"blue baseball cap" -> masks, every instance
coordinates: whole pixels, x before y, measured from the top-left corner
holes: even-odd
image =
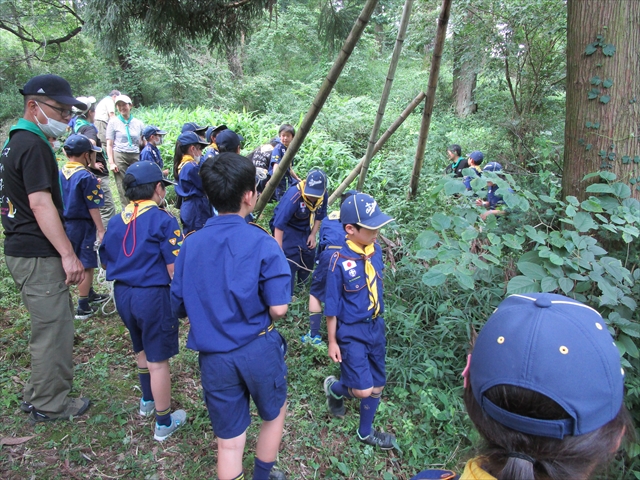
[[[393,218],[383,213],[375,200],[370,195],[362,193],[356,193],[344,201],[341,206],[340,213],[340,220],[343,225],[349,224],[356,225],[369,229],[376,230],[393,221]]]
[[[222,124],[218,126],[211,126],[207,128],[205,135],[205,139],[210,143],[212,142],[212,137],[219,132],[228,128],[226,125]]]
[[[144,138],[148,139],[153,135],[166,135],[167,133],[159,128],[159,127],[151,125],[144,128],[142,134]]]
[[[318,169],[314,169],[309,172],[306,178],[304,189],[304,193],[306,196],[321,197],[325,194],[327,181],[326,175],[323,171]]]
[[[237,149],[240,145],[244,138],[232,130],[228,129],[224,129],[217,134],[216,139],[216,144],[220,152],[231,152],[235,153]]]
[[[189,131],[180,134],[177,139],[180,145],[185,146],[195,144],[199,144],[203,146],[208,146],[207,142],[203,140],[195,132]]]
[[[19,91],[24,96],[31,95],[48,97],[62,104],[71,106],[83,111],[87,109],[86,104],[80,101],[73,96],[70,85],[67,80],[57,75],[49,74],[32,77]]]
[[[472,159],[477,165],[481,164],[484,158],[483,152],[479,151],[472,151],[468,156],[468,158]]]
[[[200,126],[195,122],[187,122],[189,123],[185,123],[182,127],[181,133],[190,132],[194,132],[198,133],[199,132],[203,134],[207,130],[208,126]]]
[[[502,171],[502,166],[500,163],[496,162],[489,162],[483,169],[483,171],[490,172],[498,172]]]
[[[71,134],[65,141],[63,145],[65,152],[69,155],[77,156],[89,151],[98,152],[102,152],[102,148],[98,147],[91,142],[89,138],[84,135],[80,134]]]
[[[134,186],[138,186],[146,184],[161,182],[166,186],[171,185],[176,185],[176,183],[164,177],[160,168],[156,163],[149,161],[138,161],[129,166],[126,172],[127,175],[131,174],[136,180],[129,185]]]
[[[615,418],[619,412],[623,402],[624,372],[621,367],[619,352],[605,322],[596,310],[577,301],[557,294],[543,293],[510,295],[499,305],[480,332],[471,356],[469,377],[474,396],[484,412],[500,424],[522,433],[561,439],[567,435],[582,435],[600,428]],[[546,420],[519,415],[497,406],[485,397],[485,392],[497,385],[510,385],[535,391],[555,401],[566,411],[570,418]]]

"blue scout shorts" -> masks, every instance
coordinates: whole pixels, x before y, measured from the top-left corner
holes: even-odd
[[[275,329],[259,337],[248,344],[230,352],[220,353],[210,353],[200,352],[199,359],[202,383],[209,415],[213,430],[216,436],[223,439],[235,438],[245,432],[251,422],[249,402],[252,398],[263,421],[271,421],[277,418],[286,400],[287,392],[287,367],[284,361],[285,341]]]
[[[323,303],[325,302],[326,294],[326,283],[327,273],[329,269],[329,261],[336,250],[329,247],[320,253],[317,264],[312,274],[312,277],[310,291],[310,295],[312,295]]]
[[[114,295],[118,312],[129,331],[133,346],[134,352],[144,351],[149,362],[160,362],[170,358],[179,352],[179,343],[178,339],[179,321],[177,317],[173,316],[170,303],[170,286],[144,287],[132,287],[119,282],[115,282]]]
[[[213,210],[207,198],[203,197],[192,196],[190,197],[184,198],[180,209],[180,217],[183,227],[184,234],[201,229],[209,218],[213,216]]]
[[[385,357],[386,353],[385,324],[382,316],[368,322],[361,322],[354,324],[346,324],[338,321],[336,339],[340,349],[342,360],[340,364],[341,370],[341,382],[348,387],[363,390],[373,387],[381,387],[386,385]]]
[[[96,227],[92,220],[79,219],[75,220],[65,220],[65,231],[72,245],[74,252],[82,264],[85,269],[94,268],[98,267],[97,253],[94,249],[94,245],[97,239],[97,232]]]

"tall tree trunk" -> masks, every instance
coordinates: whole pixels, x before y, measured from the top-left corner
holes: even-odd
[[[411,177],[408,199],[413,199],[417,193],[420,175],[424,158],[424,154],[434,105],[439,72],[451,7],[452,0],[443,0],[437,26],[436,39],[431,62],[431,67],[428,84],[427,92],[415,159]]]
[[[563,195],[573,195],[583,200],[587,195],[585,190],[589,183],[581,181],[585,174],[600,170],[614,171],[619,180],[630,183],[634,198],[640,198],[640,144],[638,140],[640,115],[640,2],[623,0],[568,0],[567,45],[567,80],[564,165],[563,176]]]
[[[453,83],[452,88],[454,107],[458,117],[463,118],[477,111],[477,104],[475,101],[475,91],[477,80],[476,63],[472,57],[468,55],[464,46],[464,40],[459,33],[453,36]]]
[[[233,76],[234,80],[239,80],[243,78],[243,66],[241,56],[241,49],[237,46],[226,46],[226,56],[229,70]]]
[[[391,88],[395,75],[396,68],[400,57],[405,36],[411,13],[413,0],[405,0],[402,16],[386,80],[381,97],[375,121],[370,136],[364,161],[361,168],[360,177],[357,186],[357,190],[363,190],[365,180],[369,165],[373,156],[374,145],[381,126]]]
[[[362,34],[379,0],[367,0],[330,70],[322,84],[303,120],[294,138],[288,148],[277,169],[267,184],[254,209],[259,215],[273,194],[278,184],[291,165],[292,161],[310,130],[339,77],[345,65]]]

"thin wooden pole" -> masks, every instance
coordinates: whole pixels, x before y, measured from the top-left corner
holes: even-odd
[[[271,197],[281,179],[289,168],[293,159],[307,135],[339,77],[345,65],[362,34],[379,0],[367,0],[331,69],[319,90],[303,120],[296,134],[274,174],[267,184],[254,209],[259,215]]]
[[[390,127],[385,132],[376,143],[373,150],[372,155],[373,156],[377,153],[390,137],[399,127],[413,111],[424,99],[426,96],[426,92],[420,92],[405,109]],[[332,204],[346,189],[358,175],[363,164],[365,156],[363,157],[356,166],[341,184],[338,186],[329,199],[329,204]]]
[[[427,93],[424,110],[422,118],[418,144],[412,173],[408,195],[409,200],[413,199],[417,193],[420,175],[424,158],[425,149],[429,131],[430,123],[434,105],[439,72],[451,7],[452,0],[443,0],[437,26],[436,40],[432,57]]]
[[[360,173],[360,177],[356,188],[361,191],[363,188],[369,165],[373,156],[373,151],[375,144],[382,122],[393,82],[395,73],[402,49],[411,12],[413,0],[405,0],[401,21],[385,84],[383,90],[376,117],[370,136],[366,152]]]

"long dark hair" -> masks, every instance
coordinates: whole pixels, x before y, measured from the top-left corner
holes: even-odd
[[[630,440],[635,434],[631,418],[626,408],[623,404],[618,414],[614,419],[597,430],[578,436],[567,436],[563,439],[559,439],[526,434],[507,428],[484,413],[475,398],[470,385],[464,391],[464,401],[470,418],[486,442],[480,450],[482,468],[500,480],[550,480],[587,479],[595,469],[608,463],[616,453],[623,429]],[[498,385],[486,391],[485,396],[496,405],[513,413],[532,418],[552,420],[569,418],[567,412],[556,402],[543,394],[524,388],[507,385]],[[528,461],[523,456],[531,457],[535,462]]]

